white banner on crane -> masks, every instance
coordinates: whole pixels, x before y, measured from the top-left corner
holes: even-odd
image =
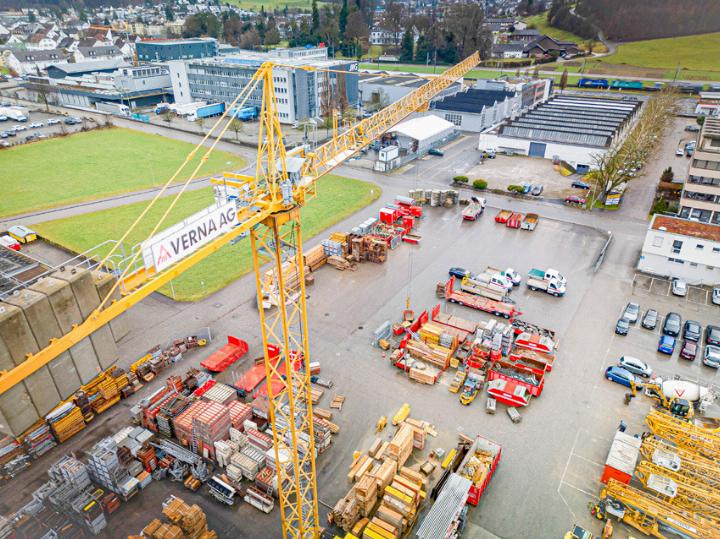
[[[141,244],[144,263],[146,269],[154,268],[158,272],[181,260],[209,242],[227,232],[237,224],[237,215],[235,202],[228,202],[221,205],[213,205],[189,217],[147,240]]]

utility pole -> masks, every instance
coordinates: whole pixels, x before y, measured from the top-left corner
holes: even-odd
[[[676,82],[679,74],[680,67],[680,63],[678,61],[676,68],[673,80],[673,82]]]

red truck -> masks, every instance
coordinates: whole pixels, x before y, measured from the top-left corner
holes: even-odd
[[[521,226],[523,219],[523,214],[518,212],[513,212],[507,220],[505,224],[509,228],[513,228],[517,229]]]
[[[202,367],[212,372],[222,372],[248,352],[248,343],[233,336],[228,336],[228,343],[200,363]]]
[[[502,447],[497,443],[478,435],[469,449],[463,460],[458,468],[456,473],[461,476],[466,477],[472,481],[472,485],[468,494],[467,503],[477,506],[481,497],[486,489],[495,471],[501,457]],[[477,473],[478,463],[484,468],[484,472]]]
[[[446,300],[452,303],[455,303],[508,319],[513,318],[522,313],[516,309],[515,304],[492,300],[464,292],[454,290],[454,277],[451,277],[447,282],[438,284],[438,296],[442,292]]]

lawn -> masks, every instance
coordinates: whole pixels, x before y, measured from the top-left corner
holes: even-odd
[[[580,44],[586,41],[585,39],[570,32],[550,26],[547,20],[547,11],[536,15],[524,18],[523,21],[528,24],[528,27],[532,27],[536,29],[541,33],[549,36],[554,39],[561,41],[573,41]]]
[[[318,197],[310,201],[302,210],[303,236],[306,240],[356,212],[378,198],[381,193],[381,188],[372,183],[331,175],[320,178],[318,185]],[[120,206],[112,209],[39,224],[33,227],[45,238],[76,252],[82,252],[95,246],[110,238],[118,239],[147,204],[143,202]],[[181,301],[196,301],[218,290],[252,270],[252,262],[249,239],[245,238],[232,245],[227,245],[174,280],[172,286],[164,287],[160,292]],[[211,204],[213,199],[210,189],[201,189],[185,193],[168,218],[167,225],[177,222]],[[145,239],[159,217],[169,205],[171,196],[160,201],[128,239],[127,246],[131,247]]]
[[[95,130],[22,145],[0,152],[0,165],[3,195],[0,199],[0,216],[18,214],[130,192],[160,185],[169,179],[194,146],[188,143],[128,129],[113,128]],[[229,153],[215,150],[199,172],[198,177],[244,167],[246,163],[241,157]],[[186,166],[178,180],[185,180],[197,164],[202,154],[198,153],[194,160]]]

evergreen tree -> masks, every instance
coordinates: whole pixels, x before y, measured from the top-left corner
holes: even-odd
[[[341,9],[339,15],[339,26],[340,34],[344,36],[347,28],[347,21],[349,13],[348,8],[347,0],[343,0]]]
[[[317,33],[319,29],[320,25],[320,14],[317,5],[317,0],[312,0],[312,23],[311,28],[313,33]]]
[[[408,28],[405,32],[401,43],[401,47],[400,62],[411,62],[413,59],[413,53],[414,43],[412,31]]]
[[[167,21],[174,21],[175,17],[174,16],[174,12],[171,5],[170,4],[166,4],[164,8],[165,17]]]

